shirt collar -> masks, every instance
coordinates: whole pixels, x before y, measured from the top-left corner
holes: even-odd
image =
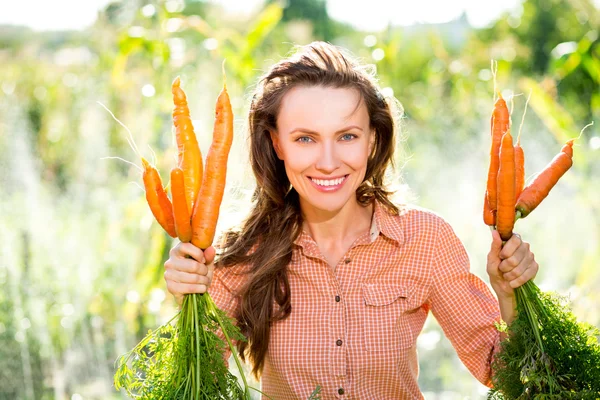
[[[375,207],[372,227],[371,230],[371,240],[374,241],[380,233],[396,242],[398,245],[402,245],[404,241],[403,223],[401,218],[393,214],[383,205],[379,202],[375,200]]]
[[[380,202],[375,201],[374,212],[370,229],[369,240],[371,243],[375,241],[380,233],[400,245],[404,244],[404,237],[402,220],[397,216],[390,213],[387,208],[383,206]],[[317,250],[316,248],[316,244],[309,234],[303,230],[302,230],[298,237],[294,240],[293,244],[303,247],[305,251]]]

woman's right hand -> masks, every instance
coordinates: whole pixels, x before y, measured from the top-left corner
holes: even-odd
[[[215,255],[215,249],[211,246],[204,251],[190,243],[184,243],[180,242],[169,251],[169,259],[164,263],[165,269],[164,278],[166,282],[168,291],[173,295],[180,306],[183,302],[184,295],[191,293],[205,293],[211,284],[214,268],[213,262]]]

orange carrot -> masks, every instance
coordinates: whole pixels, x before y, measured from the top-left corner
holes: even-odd
[[[525,178],[524,161],[524,153],[523,149],[520,145],[519,139],[514,147],[515,167],[515,199],[518,199],[524,187]]]
[[[534,179],[522,192],[517,201],[516,210],[520,212],[522,219],[530,214],[543,200],[558,181],[573,164],[573,139],[567,141],[560,151],[552,160]]]
[[[490,204],[489,203],[487,191],[484,197],[484,201],[483,218],[485,224],[489,226],[494,226],[495,224],[495,211],[491,210]]]
[[[509,112],[505,101],[499,93],[499,97],[495,104],[491,119],[491,136],[492,140],[490,152],[490,161],[488,173],[487,188],[487,194],[489,203],[491,210],[497,210],[497,178],[500,161],[499,160],[499,153],[502,137],[509,128]]]
[[[176,237],[172,205],[163,187],[159,173],[156,168],[151,165],[146,159],[142,157],[143,170],[143,179],[146,195],[147,202],[156,220],[171,237]]]
[[[201,249],[205,249],[211,245],[215,234],[217,219],[224,191],[228,157],[233,138],[233,115],[228,93],[224,82],[223,88],[217,99],[215,113],[216,113],[213,132],[213,140],[207,156],[206,165],[202,183],[192,216],[193,244]]]
[[[202,156],[193,127],[185,93],[180,86],[180,78],[177,76],[172,85],[172,90],[174,105],[172,116],[176,134],[176,140],[178,148],[178,166],[184,171],[184,176],[187,206],[190,214],[194,208],[194,204],[196,200],[202,180],[203,172]]]
[[[516,200],[515,193],[515,158],[512,137],[509,129],[502,137],[499,159],[500,159],[497,181],[497,198],[496,227],[502,239],[506,241],[512,236],[512,230],[514,226],[515,210],[515,204]]]
[[[186,200],[186,194],[184,180],[184,174],[182,169],[178,167],[174,167],[171,171],[171,188],[173,209],[175,230],[180,241],[183,242],[189,242],[192,237],[191,219]]]

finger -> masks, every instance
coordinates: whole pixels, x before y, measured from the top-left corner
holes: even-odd
[[[518,248],[514,251],[512,255],[502,261],[506,261],[506,266],[511,265],[509,266],[515,267],[524,260],[529,257],[533,257],[533,253],[530,250],[530,245],[526,242],[522,242]]]
[[[497,230],[496,231],[495,229],[491,231],[492,235],[491,253],[492,252],[496,254],[497,254],[501,251],[502,247],[502,240]]]
[[[503,278],[507,281],[513,280],[517,278],[533,265],[534,261],[533,253],[528,253],[519,264],[503,274]],[[502,267],[502,269],[507,267]]]
[[[194,293],[205,293],[207,290],[207,286],[202,284],[189,284],[172,281],[167,281],[167,287],[168,291],[176,297],[177,302],[181,304],[184,295]]]
[[[187,257],[192,258],[201,263],[205,263],[203,251],[202,250],[191,243],[187,242],[189,243],[181,243],[180,246],[180,251],[182,255],[183,258]]]
[[[499,270],[504,273],[509,272],[513,270],[527,259],[531,253],[527,249],[523,248],[518,248],[509,258],[503,259],[499,266]]]
[[[208,248],[204,250],[205,263],[208,264],[209,264],[213,263],[216,252],[216,250],[213,246],[209,246]]]
[[[170,269],[185,272],[194,274],[207,275],[208,271],[208,267],[204,264],[200,263],[193,259],[189,258],[169,260],[165,263],[165,269],[170,270]]]
[[[206,275],[202,275],[184,272],[172,269],[164,271],[164,278],[167,282],[171,281],[188,284],[198,284],[209,285],[210,281]]]
[[[537,273],[538,267],[536,262],[535,265],[529,268],[521,275],[515,279],[509,282],[509,284],[513,289],[521,286],[530,280],[534,279]]]
[[[506,259],[512,256],[522,243],[523,243],[521,238],[519,234],[513,233],[513,234],[509,240],[504,244],[500,253],[500,258],[502,259]]]

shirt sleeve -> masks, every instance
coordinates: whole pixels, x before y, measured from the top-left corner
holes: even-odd
[[[459,358],[477,380],[491,388],[491,364],[492,358],[499,346],[500,336],[495,324],[500,322],[499,304],[485,283],[470,272],[469,258],[464,247],[448,223],[441,219],[436,239],[436,260],[432,283],[431,310],[449,340],[457,352]]]

